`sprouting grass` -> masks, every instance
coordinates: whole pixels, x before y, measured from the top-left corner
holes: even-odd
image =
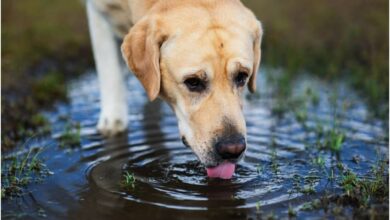
[[[305,202],[300,209],[300,210],[305,211],[309,211],[313,209],[312,203],[310,202]]]
[[[321,168],[321,169],[325,167],[325,160],[323,156],[321,155],[318,156],[312,159],[314,160],[312,161],[313,163],[314,164]]]
[[[131,189],[135,188],[135,185],[136,179],[134,175],[135,174],[130,173],[127,171],[122,175],[123,179],[121,183],[122,186],[127,189]]]
[[[300,210],[306,211],[310,211],[311,210],[320,208],[322,206],[321,203],[322,203],[320,199],[316,199],[310,202],[307,202],[303,204]]]
[[[333,182],[335,179],[334,169],[332,167],[330,170],[330,173],[327,173],[327,178],[328,180]]]
[[[325,133],[324,138],[324,139],[321,144],[320,142],[319,145],[320,149],[326,149],[336,153],[340,152],[343,143],[345,138],[343,133],[336,129],[333,129]]]
[[[335,216],[344,215],[346,210],[345,205],[353,208],[354,217],[365,219],[388,219],[388,206],[383,204],[388,202],[389,185],[388,184],[388,159],[380,159],[377,163],[373,165],[371,170],[365,176],[359,176],[349,169],[344,167],[339,161],[336,166],[340,173],[334,176],[344,193],[327,195],[327,193],[320,198],[303,204],[300,210],[305,211],[311,211],[320,209],[324,209],[324,211],[330,210],[330,213]]]
[[[256,207],[256,211],[257,213],[261,213],[261,206],[259,201],[255,203],[257,204],[255,205]]]
[[[263,165],[257,164],[256,167],[256,171],[258,175],[262,174],[265,170],[265,166]]]
[[[288,216],[291,218],[296,216],[297,214],[297,213],[290,204],[288,210]]]
[[[345,140],[345,136],[340,127],[340,117],[337,113],[338,109],[337,107],[337,103],[338,97],[337,92],[335,92],[330,95],[329,100],[333,114],[332,120],[328,123],[331,123],[331,127],[330,130],[325,130],[324,127],[320,121],[317,121],[316,125],[317,126],[313,129],[316,134],[318,139],[317,144],[317,146],[321,149],[329,150],[334,153],[338,153],[341,151],[342,145]]]
[[[337,114],[337,96],[338,95],[334,94],[330,97],[330,102],[332,106],[333,116],[332,120],[330,122],[332,125],[330,129],[328,130],[325,129],[324,126],[321,121],[317,121],[315,127],[311,130],[315,132],[315,133],[317,137],[317,143],[318,148],[326,150],[329,150],[334,153],[337,153],[341,151],[343,142],[345,141],[345,134],[341,131],[339,121],[339,117]]]
[[[70,148],[75,147],[77,147],[81,145],[81,139],[80,130],[81,128],[79,123],[68,122],[65,126],[65,130],[63,134],[60,136],[59,141],[60,147],[66,148],[66,147]]]
[[[300,175],[296,174],[294,174],[293,177],[292,181],[292,185],[293,185],[291,190],[289,190],[289,194],[291,194],[295,192],[299,192],[301,189],[301,183],[302,179]]]
[[[275,220],[279,218],[277,217],[279,216],[275,215],[274,211],[271,211],[265,218],[265,219],[270,220]]]
[[[356,174],[350,171],[348,171],[340,178],[342,178],[340,184],[343,188],[345,192],[346,192],[348,196],[350,196],[353,190],[356,186],[358,182],[358,178],[357,178]]]
[[[289,190],[289,194],[296,193],[310,194],[314,194],[316,191],[314,185],[319,179],[319,176],[313,175],[312,175],[310,171],[309,174],[307,176],[303,177],[297,174],[294,174],[292,181],[292,185],[293,185],[291,190]]]
[[[388,167],[386,161],[381,161],[374,165],[368,175],[364,177],[359,177],[354,173],[352,171],[348,170],[344,172],[339,183],[345,192],[348,198],[352,199],[357,202],[358,207],[368,207],[372,203],[378,202],[382,202],[388,200],[389,187],[388,184],[388,173],[385,172]]]
[[[308,119],[308,108],[310,104],[310,103],[314,106],[318,106],[319,102],[319,96],[311,87],[307,87],[304,93],[304,94],[299,97],[293,99],[292,103],[296,103],[294,105],[290,105],[295,115],[297,122],[304,126],[305,130],[307,128],[306,126],[306,122]]]
[[[344,135],[338,131],[336,130],[331,130],[329,135],[328,146],[333,152],[339,152],[341,150],[342,144],[344,140]]]
[[[309,185],[308,185],[306,186],[305,186],[302,188],[300,192],[304,194],[314,194],[316,192],[313,186]]]
[[[290,96],[292,88],[292,79],[290,75],[288,74],[281,74],[277,70],[274,74],[270,74],[269,81],[273,88],[273,96],[275,97],[275,101],[276,101],[272,107],[272,114],[281,117],[289,110],[289,107],[293,104],[290,98]]]
[[[306,108],[305,108],[295,111],[296,120],[300,123],[303,124],[305,123],[308,117],[307,115],[307,111]]]
[[[314,187],[316,182],[321,178],[313,172],[315,171],[310,171],[307,176],[304,177],[304,184],[302,188],[301,186],[300,192],[306,194],[312,194],[316,193],[315,187]]]
[[[313,106],[317,106],[319,102],[319,96],[311,87],[307,87],[303,94],[296,96],[292,95],[292,89],[294,81],[292,77],[289,74],[285,73],[283,74],[276,74],[270,78],[270,83],[273,87],[273,95],[275,98],[275,102],[272,107],[272,113],[280,118],[284,116],[284,114],[290,112],[294,113],[296,121],[302,125],[306,130],[306,122],[309,118],[308,113],[308,107],[310,106],[310,102]]]
[[[276,102],[273,107],[274,114],[280,115],[286,114],[295,116],[295,120],[308,132],[315,135],[314,143],[308,140],[308,146],[312,145],[317,146],[309,149],[313,155],[311,163],[321,169],[314,169],[315,174],[312,173],[306,176],[293,175],[291,190],[287,191],[290,193],[316,194],[316,185],[323,174],[333,187],[333,184],[339,185],[344,193],[332,193],[328,196],[324,196],[319,199],[314,200],[304,205],[301,210],[313,210],[320,209],[328,210],[335,216],[342,215],[347,212],[345,207],[352,207],[354,212],[371,213],[373,208],[377,205],[382,205],[388,198],[388,174],[386,170],[377,164],[371,172],[365,176],[359,176],[352,172],[340,159],[340,152],[343,151],[343,147],[346,140],[347,131],[343,129],[342,122],[343,112],[348,112],[348,109],[351,104],[348,100],[342,102],[337,87],[330,93],[328,102],[331,112],[330,119],[310,118],[314,115],[310,108],[320,104],[319,95],[314,92],[316,91],[309,88],[305,90],[305,94],[298,96],[292,96],[290,82],[287,77],[283,78],[274,77],[275,90],[276,94],[274,94]],[[278,168],[276,150],[276,144],[274,140],[270,144],[272,148],[271,157],[271,170],[275,173],[279,173]],[[325,165],[326,161],[324,157],[328,155],[331,157],[329,170]],[[360,159],[354,156],[353,160],[357,165]],[[379,211],[380,215],[384,214]]]
[[[291,189],[288,193],[302,193],[307,195],[316,194],[316,183],[321,180],[320,176],[324,175],[331,185],[338,184],[343,192],[331,193],[330,197],[325,196],[303,205],[302,210],[313,210],[320,209],[329,210],[332,214],[336,216],[345,214],[347,207],[352,207],[353,212],[371,213],[373,208],[377,205],[382,205],[388,200],[388,176],[386,169],[380,169],[379,165],[368,174],[362,177],[357,175],[349,169],[347,165],[342,163],[340,156],[346,139],[347,131],[343,129],[342,122],[343,112],[348,112],[351,104],[348,100],[345,101],[341,100],[337,87],[330,93],[328,101],[331,113],[329,119],[314,118],[311,109],[316,110],[314,107],[320,103],[319,96],[315,91],[309,88],[305,90],[305,94],[298,96],[293,96],[291,91],[291,81],[287,80],[290,77],[285,77],[277,78],[278,74],[274,77],[275,91],[275,102],[272,110],[274,114],[281,115],[286,114],[295,116],[295,119],[304,129],[315,137],[314,143],[309,141],[308,146],[312,145],[317,146],[309,149],[314,156],[311,164],[321,169],[315,169],[316,175],[302,176],[294,175]],[[275,141],[272,141],[271,146],[272,147],[270,168],[274,173],[278,173],[278,165],[276,161]],[[324,157],[328,155],[332,157],[329,164],[329,169],[325,166],[326,161]],[[358,157],[352,157],[353,161],[358,164],[360,160]],[[384,214],[379,211],[380,215]]]
[[[295,98],[300,101],[295,101],[300,104],[296,106],[294,111],[297,122],[301,124],[305,129],[307,129],[306,122],[308,119],[308,109],[310,105],[310,104],[314,106],[318,106],[319,102],[319,96],[311,87],[307,87],[304,93],[301,97]]]
[[[277,174],[279,171],[279,165],[277,161],[277,153],[275,148],[273,148],[271,154],[271,168],[273,172],[273,173]]]
[[[310,100],[312,105],[317,106],[319,104],[320,98],[318,93],[310,87],[308,87],[305,92],[306,97]]]
[[[39,155],[42,149],[39,148],[31,148],[26,154],[22,155],[16,155],[10,156],[6,158],[2,158],[2,167],[1,190],[1,197],[4,198],[19,196],[23,195],[25,188],[28,184],[32,182],[36,182],[40,181],[44,177],[48,175],[52,174],[48,169],[44,163],[39,159]]]

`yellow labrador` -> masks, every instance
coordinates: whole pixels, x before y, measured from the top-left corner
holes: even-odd
[[[259,66],[261,54],[260,46],[262,37],[262,27],[252,12],[237,0],[87,0],[87,9],[91,36],[96,64],[99,77],[101,94],[101,115],[97,126],[99,131],[106,136],[113,135],[126,130],[128,122],[127,115],[126,91],[116,39],[124,39],[121,48],[122,56],[130,69],[142,84],[150,100],[159,97],[169,103],[177,117],[180,134],[184,144],[192,149],[207,169],[208,176],[228,179],[232,177],[236,164],[242,157],[246,149],[246,125],[242,110],[241,95],[246,84],[252,93],[256,88],[256,76]]]

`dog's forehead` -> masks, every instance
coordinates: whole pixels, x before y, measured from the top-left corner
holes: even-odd
[[[232,31],[233,28],[226,29],[221,27],[216,30],[212,29],[204,30],[200,33],[196,31],[186,34],[176,36],[169,40],[161,49],[161,55],[164,59],[165,63],[172,74],[179,79],[184,75],[194,73],[202,70],[206,72],[211,79],[213,77],[216,66],[219,66],[228,72],[232,72],[239,65],[251,70],[253,63],[253,40],[249,34],[244,34],[237,29]]]
[[[219,71],[223,67],[225,71],[234,71],[238,63],[248,69],[252,69],[253,63],[253,56],[254,29],[256,20],[254,16],[243,7],[235,5],[225,4],[217,4],[214,8],[198,7],[181,7],[176,10],[171,10],[170,13],[161,16],[164,28],[167,32],[168,38],[161,48],[161,57],[169,71],[177,80],[182,80],[183,75],[197,72],[201,70],[205,71],[209,77],[213,77],[216,66],[219,66]]]

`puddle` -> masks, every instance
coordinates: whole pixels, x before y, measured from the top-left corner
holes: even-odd
[[[320,125],[325,129],[332,129],[336,120],[338,128],[345,136],[339,156],[340,161],[348,168],[360,175],[365,175],[376,162],[379,155],[388,155],[388,140],[383,122],[369,118],[370,111],[358,96],[343,84],[333,85],[308,77],[299,77],[293,85],[292,96],[301,96],[310,87],[317,95],[317,105],[308,104],[303,114],[306,118],[304,125],[298,122],[296,114],[288,110],[282,118],[274,114],[272,110],[278,101],[274,95],[270,81],[273,71],[266,71],[259,76],[260,98],[245,99],[244,107],[247,124],[248,151],[245,158],[238,166],[233,179],[227,180],[207,179],[204,167],[197,160],[194,154],[181,143],[175,117],[167,104],[160,101],[150,103],[137,80],[132,76],[128,78],[129,90],[130,121],[128,133],[118,137],[106,140],[96,133],[95,127],[99,111],[99,94],[96,74],[91,72],[70,83],[70,104],[59,104],[54,111],[46,113],[52,124],[52,136],[30,141],[27,145],[43,147],[41,155],[47,166],[54,174],[46,178],[40,183],[33,183],[28,186],[28,193],[21,197],[2,201],[2,214],[4,218],[21,217],[31,219],[42,217],[42,213],[50,219],[194,219],[217,217],[223,219],[255,219],[272,211],[277,217],[287,217],[289,206],[296,207],[330,192],[341,192],[341,188],[328,178],[330,167],[337,162],[332,152],[328,150],[319,150],[316,146],[318,138],[313,129]],[[67,122],[63,120],[64,115],[81,124],[81,147],[66,149],[59,147],[58,140]],[[125,171],[133,173],[136,179],[134,187],[124,188],[121,184]],[[314,217],[327,216],[323,212],[298,212],[298,217]],[[314,193],[310,194],[297,190],[297,186],[313,188]],[[319,156],[323,159],[323,169],[312,161]],[[357,165],[352,158],[357,155],[361,160]],[[332,100],[332,96],[336,90],[338,95]]]

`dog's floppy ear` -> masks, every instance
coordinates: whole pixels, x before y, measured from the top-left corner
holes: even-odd
[[[154,19],[145,17],[130,29],[129,33],[125,37],[121,47],[122,54],[128,66],[140,81],[144,88],[150,100],[152,101],[158,96],[160,91],[161,77],[159,61],[160,57],[160,47],[165,37],[162,34],[160,29]]]
[[[261,24],[258,20],[257,23],[257,25],[254,36],[254,46],[253,44],[254,58],[253,71],[251,76],[249,80],[248,87],[250,92],[253,93],[256,91],[256,79],[257,73],[259,70],[260,63],[261,57],[261,49],[260,49],[262,37],[262,33],[263,33]]]

